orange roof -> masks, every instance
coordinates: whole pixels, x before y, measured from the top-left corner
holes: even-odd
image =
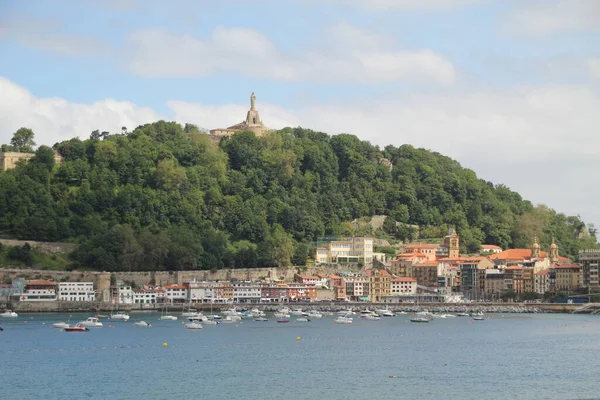
[[[524,269],[520,266],[509,266],[503,269],[507,270],[520,270]]]
[[[545,270],[541,270],[537,272],[535,272],[535,275],[545,275],[549,273],[549,269],[543,269]]]
[[[329,278],[334,279],[341,279],[341,277],[336,275],[331,275],[331,277]]]
[[[492,260],[523,260],[531,258],[532,250],[530,249],[510,249],[488,256]],[[540,251],[540,257],[545,258],[547,254],[545,251]]]
[[[33,286],[40,285],[56,285],[56,283],[52,281],[46,280],[28,280],[30,281],[26,281],[26,285]]]
[[[436,267],[440,264],[436,261],[424,261],[414,265],[414,267],[420,267],[418,266],[426,267],[430,267],[434,266]]]
[[[555,264],[553,267],[553,268],[558,269],[580,269],[581,267],[580,265],[576,264]]]
[[[392,282],[416,282],[416,279],[409,277],[399,277],[392,279]]]
[[[176,285],[167,285],[163,287],[166,289],[187,289],[187,287],[186,286]]]
[[[501,247],[496,245],[482,244],[481,247],[483,249],[502,249]]]

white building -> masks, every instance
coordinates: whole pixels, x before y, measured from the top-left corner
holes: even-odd
[[[360,276],[354,277],[346,277],[342,280],[346,287],[346,296],[353,300],[358,300],[361,298],[366,298],[370,296],[370,277]]]
[[[181,285],[168,285],[164,287],[164,292],[165,300],[170,303],[179,303],[186,302],[188,297],[188,287]]]
[[[495,254],[499,253],[503,251],[501,247],[496,245],[482,244],[481,247],[481,252],[492,253],[490,254]]]
[[[133,302],[136,304],[154,304],[162,302],[161,300],[164,298],[164,291],[157,289],[137,289],[133,291]]]
[[[93,282],[58,282],[58,301],[84,302],[93,302],[95,299],[95,294]]]
[[[320,247],[315,249],[315,264],[326,263],[360,263],[369,264],[373,262],[373,253],[374,239],[370,237],[357,236],[345,241],[334,241],[326,243],[325,247]]]
[[[404,295],[415,295],[417,292],[417,283],[416,279],[409,277],[398,277],[391,280],[390,292],[391,296]]]
[[[534,273],[534,292],[540,294],[544,294],[549,291],[550,282],[549,281],[549,269],[545,269]]]
[[[261,289],[260,285],[256,284],[248,283],[232,283],[233,291],[233,302],[260,302],[261,296]]]
[[[112,287],[112,304],[134,304],[134,292],[131,286],[126,285],[122,282],[118,282],[116,287]]]
[[[25,282],[25,286],[23,292],[18,295],[13,296],[13,298],[17,298],[17,296],[19,301],[35,302],[48,301],[56,301],[57,299],[56,287],[57,287],[56,283],[51,281],[45,280],[31,280]]]

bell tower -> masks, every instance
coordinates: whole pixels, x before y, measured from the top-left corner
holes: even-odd
[[[531,257],[529,258],[533,259],[540,258],[540,244],[539,246],[537,235],[534,236],[532,247],[531,250]]]
[[[448,233],[444,239],[444,244],[448,249],[448,257],[453,258],[458,258],[460,250],[459,236],[456,231],[452,228],[450,228]]]
[[[555,242],[555,238],[553,236],[552,240],[552,244],[550,246],[548,258],[549,258],[550,263],[554,264],[558,263],[559,259],[559,255],[558,250],[559,250],[558,246]]]

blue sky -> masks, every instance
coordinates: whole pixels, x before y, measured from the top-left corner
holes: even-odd
[[[0,2],[0,140],[5,143],[19,126],[32,126],[39,143],[51,144],[78,135],[84,137],[93,129],[118,131],[122,125],[132,126],[162,118],[195,123],[207,129],[231,125],[244,118],[250,92],[256,92],[259,110],[265,123],[274,128],[299,125],[332,133],[349,132],[380,146],[410,143],[449,155],[490,181],[507,184],[535,203],[540,202],[570,214],[581,214],[586,221],[600,223],[595,197],[600,191],[598,137],[600,97],[600,0],[224,0],[220,1],[160,0],[15,0]]]

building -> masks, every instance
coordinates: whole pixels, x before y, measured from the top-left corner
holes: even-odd
[[[425,262],[418,263],[412,266],[412,277],[417,280],[418,285],[429,287],[438,287],[438,261],[429,261]]]
[[[417,283],[416,279],[408,277],[396,277],[391,280],[391,288],[390,292],[391,296],[395,296],[402,295],[406,296],[415,295],[417,292]]]
[[[315,264],[328,263],[333,263],[346,264],[350,263],[361,264],[372,264],[373,260],[373,253],[374,239],[371,237],[357,236],[347,240],[327,242],[324,247],[317,247],[314,254]]]
[[[444,243],[443,247],[448,249],[447,257],[453,258],[454,257],[458,257],[460,252],[459,243],[459,237],[456,231],[451,227],[448,233],[444,239]]]
[[[256,97],[253,92],[250,97],[250,109],[247,113],[246,119],[243,121],[227,128],[221,128],[210,130],[210,135],[212,140],[217,143],[223,138],[229,137],[237,132],[246,131],[252,132],[259,137],[264,135],[269,130],[264,125],[260,118],[259,114],[256,108]]]
[[[550,267],[548,276],[549,284],[549,291],[554,292],[564,291],[568,292],[577,290],[581,284],[581,269],[580,265],[574,264],[555,264]]]
[[[514,292],[518,294],[523,294],[523,266],[513,265],[515,266],[509,266],[504,268],[504,274],[505,290]]]
[[[483,254],[483,252],[492,254],[496,254],[502,252],[502,248],[501,247],[496,245],[482,244],[481,246],[481,250],[480,250]]]
[[[491,299],[498,298],[505,290],[504,271],[497,269],[485,269],[484,291],[486,299]]]
[[[592,288],[598,288],[600,285],[599,275],[600,255],[600,250],[594,249],[587,250],[579,250],[579,261],[581,265],[582,269],[582,281],[581,283],[583,287]]]
[[[260,302],[261,298],[261,287],[259,284],[255,284],[246,282],[239,283],[237,282],[231,284],[233,289],[233,302],[242,303],[256,303]]]
[[[370,301],[370,278],[365,276],[354,276],[352,277],[345,277],[342,281],[346,288],[345,290],[347,298],[354,301]]]
[[[420,243],[416,243],[412,244],[404,246],[404,253],[415,254],[422,256],[424,256],[427,261],[436,261],[437,256],[440,252],[441,245],[436,244]]]
[[[542,261],[547,258],[550,264],[561,263],[569,263],[572,261],[567,258],[559,256],[559,248],[555,241],[554,237],[553,239],[548,252],[542,251],[539,244],[536,235],[534,237],[531,249],[509,249],[490,255],[489,259],[493,261],[496,265],[521,265],[526,262]],[[543,269],[545,267],[541,264],[535,267],[536,271]]]
[[[380,302],[382,299],[382,297],[389,296],[391,288],[391,275],[387,271],[383,270],[371,270],[367,271],[370,278],[371,301],[376,302]]]
[[[58,301],[83,302],[93,302],[96,295],[93,282],[58,282]]]
[[[188,297],[188,287],[184,285],[165,285],[164,290],[165,300],[170,303],[182,303],[187,301]]]
[[[25,282],[24,289],[22,293],[14,295],[12,298],[19,301],[26,302],[57,301],[57,284],[54,282],[46,280],[30,280]]]
[[[461,262],[459,266],[461,273],[461,285],[460,290],[464,296],[472,300],[478,299],[480,295],[479,272],[477,268],[477,264],[473,262]]]
[[[18,162],[24,160],[28,160],[34,157],[35,153],[6,152],[1,152],[0,155],[0,170],[6,171],[10,169],[15,168]],[[55,153],[54,157],[56,164],[61,164],[63,160],[61,156],[57,153]]]
[[[25,284],[25,280],[22,278],[16,278],[18,279],[13,279],[11,284],[0,284],[0,300],[7,301],[11,299],[18,299],[20,293],[24,291]]]
[[[131,286],[126,284],[122,281],[117,281],[117,285],[111,288],[111,296],[113,304],[134,304],[134,292]]]
[[[132,300],[134,304],[153,304],[162,303],[165,298],[165,292],[160,289],[136,289],[132,291]]]
[[[294,277],[294,282],[322,286],[322,278],[318,276],[307,275],[295,274]]]
[[[538,294],[544,294],[549,291],[549,269],[545,269],[534,273],[534,292]]]

